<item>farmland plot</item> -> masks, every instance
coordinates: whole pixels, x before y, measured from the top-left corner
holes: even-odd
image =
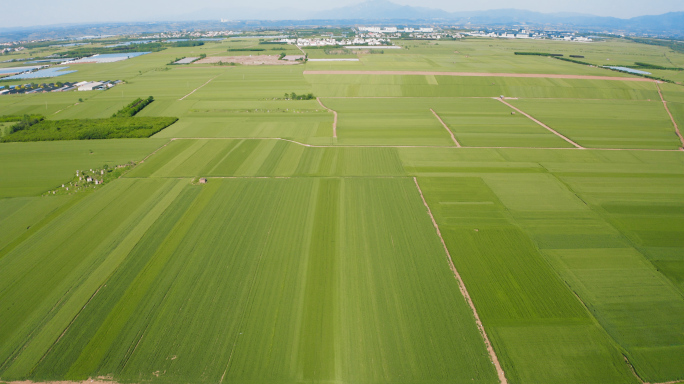
[[[138,161],[164,144],[167,140],[149,139],[115,139],[109,140],[49,142],[17,143],[6,143],[0,146],[0,176],[2,183],[0,187],[0,198],[38,195],[71,179],[77,170],[101,167],[105,164],[112,166],[124,164],[133,161]]]
[[[617,383],[638,382],[622,359],[619,351],[577,299],[545,262],[542,256],[522,230],[512,222],[505,209],[511,202],[521,209],[527,202],[516,197],[500,201],[501,191],[490,189],[480,177],[457,177],[453,178],[419,178],[427,200],[433,210],[453,259],[465,282],[502,363],[505,373],[511,382],[546,382]],[[566,204],[573,204],[571,199]]]
[[[390,145],[436,145],[451,146],[455,145],[451,139],[450,135],[432,113],[429,106],[419,100],[405,99],[325,99],[326,106],[336,111],[339,115],[337,130],[338,144],[371,145],[375,144]]]
[[[253,177],[269,177],[348,176],[405,176],[396,148],[312,148],[281,140],[257,140],[251,139],[229,140],[175,140],[128,174],[127,177]]]
[[[496,382],[496,376],[470,312],[449,269],[443,251],[411,179],[332,179],[284,180],[213,180],[205,186],[188,186],[178,191],[181,181],[119,181],[100,197],[112,197],[135,185],[175,190],[145,231],[117,257],[118,267],[103,275],[108,259],[96,264],[97,285],[90,285],[93,277],[65,269],[60,284],[56,275],[31,289],[44,291],[80,282],[42,328],[40,320],[64,291],[58,291],[26,306],[25,317],[36,319],[24,322],[16,311],[10,320],[25,325],[18,329],[36,335],[26,341],[17,331],[2,334],[2,377],[44,379],[59,377],[77,380],[108,374],[122,381],[187,382],[239,382],[364,381]],[[20,247],[2,261],[4,276],[17,275],[24,267],[10,263],[28,249]],[[66,314],[76,301],[91,298],[69,327]],[[25,291],[12,284],[3,289],[2,304]],[[91,218],[91,232],[111,222],[106,215]],[[61,260],[79,265],[66,249],[60,251]],[[58,240],[45,231],[45,244]],[[26,275],[20,282],[28,284],[33,276]],[[81,270],[91,264],[81,261]]]
[[[542,127],[533,122],[521,114],[517,114],[508,107],[496,101],[489,99],[453,99],[448,105],[436,107],[435,110],[451,130],[463,146],[525,147],[569,148],[571,145]]]
[[[305,74],[305,78],[311,83],[315,94],[322,97],[498,97],[502,95],[507,97],[530,98],[598,99],[650,100],[659,100],[658,92],[652,82],[624,82],[620,81],[536,78],[478,77],[445,76],[437,74],[430,76],[418,75],[345,75]]]
[[[678,149],[681,145],[678,138],[675,134],[673,126],[659,98],[650,102],[597,101],[535,100],[511,100],[512,104],[524,111],[583,146],[598,148],[633,148]]]

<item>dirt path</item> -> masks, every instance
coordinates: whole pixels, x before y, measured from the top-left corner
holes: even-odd
[[[681,145],[682,143],[682,148],[679,148],[684,151],[684,138],[681,133],[677,124],[667,105],[667,101],[664,98],[658,83],[656,81],[656,87],[658,91],[661,100],[674,126],[675,130],[676,133],[679,138]]]
[[[209,80],[205,83],[201,85],[186,95],[179,99],[180,102],[192,94],[206,85],[220,75],[217,75]]]
[[[543,127],[557,136],[561,138],[575,147],[579,149],[586,149],[565,136],[536,119],[502,99],[500,98],[494,98],[499,101],[525,116],[539,125]]]
[[[430,110],[439,121],[442,125],[449,133],[452,139],[456,146],[460,148],[461,146],[460,144],[455,137],[453,133],[443,121],[437,113],[432,109],[430,109]]]
[[[458,281],[460,291],[468,303],[475,318],[476,324],[482,336],[491,360],[494,365],[501,384],[507,384],[507,380],[504,372],[500,364],[496,354],[488,337],[472,300],[460,275],[456,269],[448,249],[442,236],[437,223],[432,214],[430,208],[425,199],[416,177],[413,177],[417,189],[430,217],[442,244],[445,252],[447,256],[447,260],[456,280]]]
[[[173,138],[149,154],[138,163],[144,163],[147,159],[155,154],[167,146],[173,141],[177,139]]]
[[[647,82],[655,82],[651,79],[638,77],[622,77],[600,76],[577,75],[557,74],[526,74],[504,73],[457,72],[441,72],[419,71],[334,71],[312,70],[307,70],[302,73],[305,75],[429,75],[452,76],[475,77],[506,77],[529,78],[544,78],[567,79],[598,80],[628,81]]]
[[[325,106],[320,99],[320,98],[317,97],[316,99],[321,106],[330,112],[332,112],[334,115],[333,128],[333,138],[337,138],[336,130],[337,126],[338,116],[337,112]]]

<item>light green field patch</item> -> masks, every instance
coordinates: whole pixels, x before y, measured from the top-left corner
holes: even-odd
[[[515,175],[497,174],[483,175],[483,179],[509,209],[524,211],[580,211],[589,209],[579,198],[569,191],[554,176],[547,174],[521,174]]]

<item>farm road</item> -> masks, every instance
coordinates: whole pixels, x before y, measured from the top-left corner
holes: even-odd
[[[334,115],[333,128],[333,138],[337,138],[337,131],[336,133],[337,126],[338,116],[337,112],[325,106],[322,102],[318,96],[316,99],[321,106],[330,112],[332,112]]]
[[[586,149],[565,136],[553,129],[521,110],[512,105],[501,98],[494,98],[497,100],[508,106],[518,112],[522,114],[537,124],[541,126],[572,145],[579,149]]]
[[[444,122],[438,114],[432,109],[430,109],[430,110],[439,121],[446,130],[447,130],[456,146],[457,147],[461,147],[461,144],[458,142],[453,133],[449,128]]]
[[[471,309],[476,321],[476,324],[484,340],[484,342],[491,360],[495,367],[501,384],[507,384],[507,380],[504,372],[500,364],[497,356],[488,337],[472,300],[466,288],[465,284],[455,266],[437,223],[426,200],[425,199],[419,184],[417,178],[413,177],[416,187],[425,206],[438,235],[446,253],[449,265],[458,283],[461,292]]]
[[[660,97],[665,109],[669,116],[673,125],[674,125],[675,131],[682,145],[681,151],[682,150],[684,150],[684,138],[681,133],[677,124],[667,105],[667,101],[664,98],[657,82],[656,85]]]

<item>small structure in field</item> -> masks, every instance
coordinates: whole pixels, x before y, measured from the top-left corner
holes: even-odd
[[[207,178],[200,178],[199,181],[200,184],[206,184],[207,182]]]
[[[512,110],[511,115],[515,115],[516,113],[517,112],[513,111]]]
[[[78,87],[78,91],[91,91],[95,89],[99,89],[104,83],[97,81],[93,81],[95,82],[88,82]]]

